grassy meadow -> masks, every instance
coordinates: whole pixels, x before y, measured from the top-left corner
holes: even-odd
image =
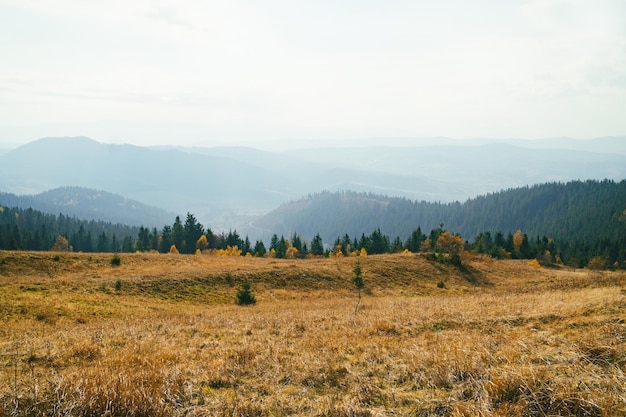
[[[536,268],[523,261],[497,261],[486,258],[465,258],[462,269],[412,254],[384,255],[359,258],[366,290],[356,313],[357,295],[352,280],[356,258],[287,260],[199,255],[121,254],[120,266],[111,266],[112,254],[0,252],[0,416],[15,416],[537,416],[626,416],[626,274],[622,271],[592,271],[563,268]],[[243,280],[251,282],[258,304],[245,307],[235,305],[235,295]]]

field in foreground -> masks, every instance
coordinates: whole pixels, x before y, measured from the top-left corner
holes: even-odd
[[[356,314],[357,295],[351,282],[356,258],[293,260],[145,254],[121,255],[121,266],[111,267],[111,254],[0,253],[0,415],[106,416],[270,416],[373,416],[396,415],[427,416],[626,416],[626,275],[622,272],[592,272],[583,270],[534,268],[520,261],[467,260],[463,269],[430,261],[418,255],[385,255],[360,258],[366,292]],[[234,304],[235,293],[243,279],[251,282],[259,303],[243,308]]]

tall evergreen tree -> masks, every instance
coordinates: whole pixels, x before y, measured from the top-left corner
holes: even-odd
[[[311,242],[311,254],[314,256],[322,256],[324,253],[323,241],[318,232],[314,237]]]
[[[185,223],[183,227],[183,246],[180,250],[180,253],[189,254],[195,253],[196,247],[196,243],[200,236],[204,234],[204,230],[202,225],[198,223],[194,215],[190,213],[187,213],[187,217]]]
[[[173,243],[172,236],[172,227],[168,225],[165,225],[161,232],[160,238],[159,249],[158,249],[160,253],[168,253]]]
[[[176,246],[179,251],[183,247],[184,235],[184,231],[182,223],[180,217],[176,215],[175,221],[172,227],[172,244]],[[169,252],[169,247],[168,250]]]
[[[149,229],[145,228],[141,226],[139,231],[138,236],[136,243],[136,248],[138,251],[145,252],[150,250],[151,244]]]
[[[406,243],[405,248],[411,252],[416,253],[420,251],[421,249],[422,242],[425,241],[426,237],[422,232],[421,227],[418,226],[418,228],[412,232]]]
[[[110,250],[108,242],[108,238],[105,232],[104,231],[99,235],[98,236],[96,246],[96,250],[99,252],[109,252]]]
[[[276,245],[276,250],[275,248],[277,258],[285,258],[287,249],[287,243],[284,237],[285,236],[281,236]]]
[[[264,244],[261,240],[257,240],[255,243],[254,250],[254,255],[260,257],[264,257],[266,254],[266,248]]]

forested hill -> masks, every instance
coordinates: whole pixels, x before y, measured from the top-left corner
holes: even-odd
[[[18,195],[0,192],[0,205],[7,207],[31,208],[46,213],[55,214],[62,213],[69,216],[84,219],[101,220],[105,222],[118,223],[134,226],[159,227],[168,222],[176,215],[163,209],[143,204],[134,200],[125,198],[120,195],[100,190],[81,187],[60,187],[33,195]]]
[[[69,250],[89,252],[130,252],[134,250],[135,238],[145,228],[92,220],[82,220],[61,214],[57,215],[44,213],[31,208],[27,209],[4,207],[0,204],[0,250],[54,250],[65,251]]]
[[[471,199],[463,203],[447,203],[417,202],[402,198],[391,198],[373,194],[349,192],[324,192],[293,201],[254,221],[250,230],[243,230],[251,235],[263,230],[288,236],[296,232],[309,239],[317,233],[326,241],[331,241],[345,233],[351,236],[359,236],[379,228],[383,234],[404,239],[418,226],[427,231],[444,224],[445,228],[461,234],[462,238],[471,240],[483,231],[513,233],[519,229],[529,236],[547,236],[573,242],[589,242],[605,238],[614,239],[626,237],[626,179],[620,182],[606,181],[574,181],[566,183],[550,183],[507,190]]]

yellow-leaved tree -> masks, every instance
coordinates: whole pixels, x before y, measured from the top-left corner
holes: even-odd
[[[70,247],[68,239],[63,236],[59,235],[56,239],[54,244],[52,248],[52,251],[68,252],[71,251],[71,247]]]
[[[228,245],[227,245],[226,249],[218,249],[214,251],[214,255],[219,256],[241,256],[242,250],[239,249],[237,245],[232,246]]]
[[[523,241],[523,236],[521,230],[518,229],[513,236],[514,253],[515,253],[518,258],[521,257],[521,248]]]
[[[449,231],[443,231],[438,238],[436,243],[436,247],[440,252],[445,253],[449,255],[447,259],[452,264],[460,267],[462,263],[461,255],[464,253],[464,249],[462,239],[460,235],[451,234]]]
[[[209,245],[205,234],[204,236],[204,234],[200,236],[196,242],[196,246],[197,250],[203,251],[207,249]]]
[[[292,246],[288,246],[286,251],[285,258],[290,259],[295,259],[298,257],[299,253],[298,249]]]
[[[448,231],[444,231],[439,237],[436,245],[438,250],[444,253],[453,254],[459,254],[463,248],[463,243],[460,235],[456,235],[452,234]]]

